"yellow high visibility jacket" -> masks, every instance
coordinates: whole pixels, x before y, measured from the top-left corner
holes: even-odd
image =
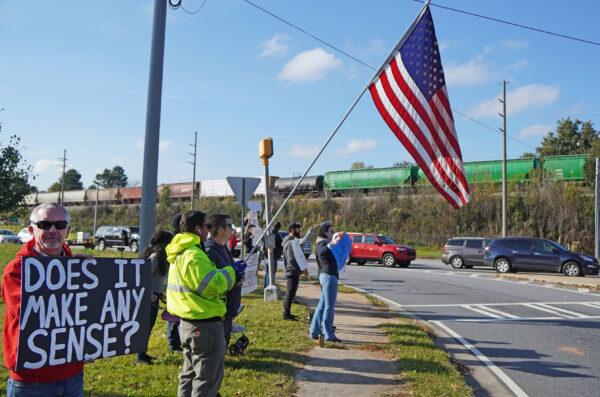
[[[215,317],[223,317],[226,311],[226,307],[223,295],[234,286],[236,278],[234,269],[230,266],[219,269],[213,264],[206,254],[200,247],[200,237],[192,233],[185,232],[177,234],[166,248],[167,257],[170,264],[167,289],[167,308],[168,312],[181,318],[191,320],[198,320]]]

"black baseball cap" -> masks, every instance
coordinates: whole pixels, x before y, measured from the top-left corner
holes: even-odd
[[[289,231],[296,228],[301,228],[302,226],[301,224],[296,222],[293,222],[288,225],[288,231]]]

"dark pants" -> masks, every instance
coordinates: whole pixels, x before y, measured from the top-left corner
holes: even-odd
[[[226,345],[228,347],[230,340],[233,320],[238,313],[241,302],[241,295],[242,285],[238,286],[234,286],[227,294],[226,301],[226,313],[224,317],[223,324],[224,334]]]
[[[9,378],[6,385],[6,397],[84,397],[83,384],[83,372],[68,379],[54,382],[42,383],[32,383],[17,381]]]
[[[168,345],[170,350],[177,350],[181,349],[181,343],[179,334],[178,323],[170,321],[167,321],[167,333]]]
[[[284,298],[283,309],[283,313],[285,317],[291,315],[291,308],[297,292],[299,284],[299,280],[300,276],[286,276],[287,282],[287,290]]]
[[[148,336],[148,340],[146,343],[146,349],[145,351],[141,353],[137,353],[137,357],[138,359],[142,359],[145,353],[147,352],[148,344],[153,327],[155,324],[157,317],[157,316],[159,309],[159,302],[157,299],[156,303],[151,303],[150,318],[149,330],[150,329]]]

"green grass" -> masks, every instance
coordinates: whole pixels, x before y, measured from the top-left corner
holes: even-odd
[[[451,356],[438,347],[428,332],[413,320],[401,317],[397,324],[386,324],[381,327],[387,334],[390,340],[389,344],[380,346],[383,350],[397,361],[401,370],[400,379],[410,387],[413,395],[426,397],[449,396],[472,396],[472,391],[466,383],[462,374],[454,364]]]
[[[281,302],[263,302],[263,293],[261,288],[254,293],[243,297],[245,308],[235,322],[247,327],[246,335],[250,338],[250,344],[245,354],[239,357],[225,356],[225,376],[220,392],[224,396],[283,396],[295,393],[293,375],[296,369],[304,364],[306,360],[305,352],[313,345],[307,334],[308,309],[303,306],[294,305],[294,314],[305,321],[294,322],[281,320]],[[166,337],[166,324],[159,318],[153,329],[149,345],[148,354],[157,358],[152,366],[139,366],[135,364],[135,356],[131,355],[99,360],[85,366],[85,394],[92,396],[157,396],[176,395],[180,366],[182,361],[180,353],[168,352]],[[0,246],[0,263],[2,267],[13,258],[19,246],[10,244]],[[92,253],[98,256],[120,256],[120,252],[110,251],[76,250],[76,252]],[[0,394],[5,394],[6,379],[8,375],[6,369],[0,377]],[[0,304],[0,322],[4,321],[4,304]],[[124,256],[135,256],[130,253]],[[233,341],[238,335],[233,335]]]
[[[416,253],[418,258],[435,259],[440,259],[442,252],[441,248],[437,247],[417,246],[415,246]]]
[[[358,292],[354,289],[347,286],[343,284],[338,284],[338,292],[341,293],[356,293]]]

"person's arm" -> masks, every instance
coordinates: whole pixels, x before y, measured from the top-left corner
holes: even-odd
[[[192,273],[190,278],[197,281],[188,286],[195,292],[195,293],[208,299],[212,299],[216,297],[221,296],[231,289],[234,285],[236,281],[235,270],[230,266],[226,266],[221,269],[217,269],[207,256],[203,253],[195,253],[192,259],[195,265],[190,264],[185,268],[188,272]]]

